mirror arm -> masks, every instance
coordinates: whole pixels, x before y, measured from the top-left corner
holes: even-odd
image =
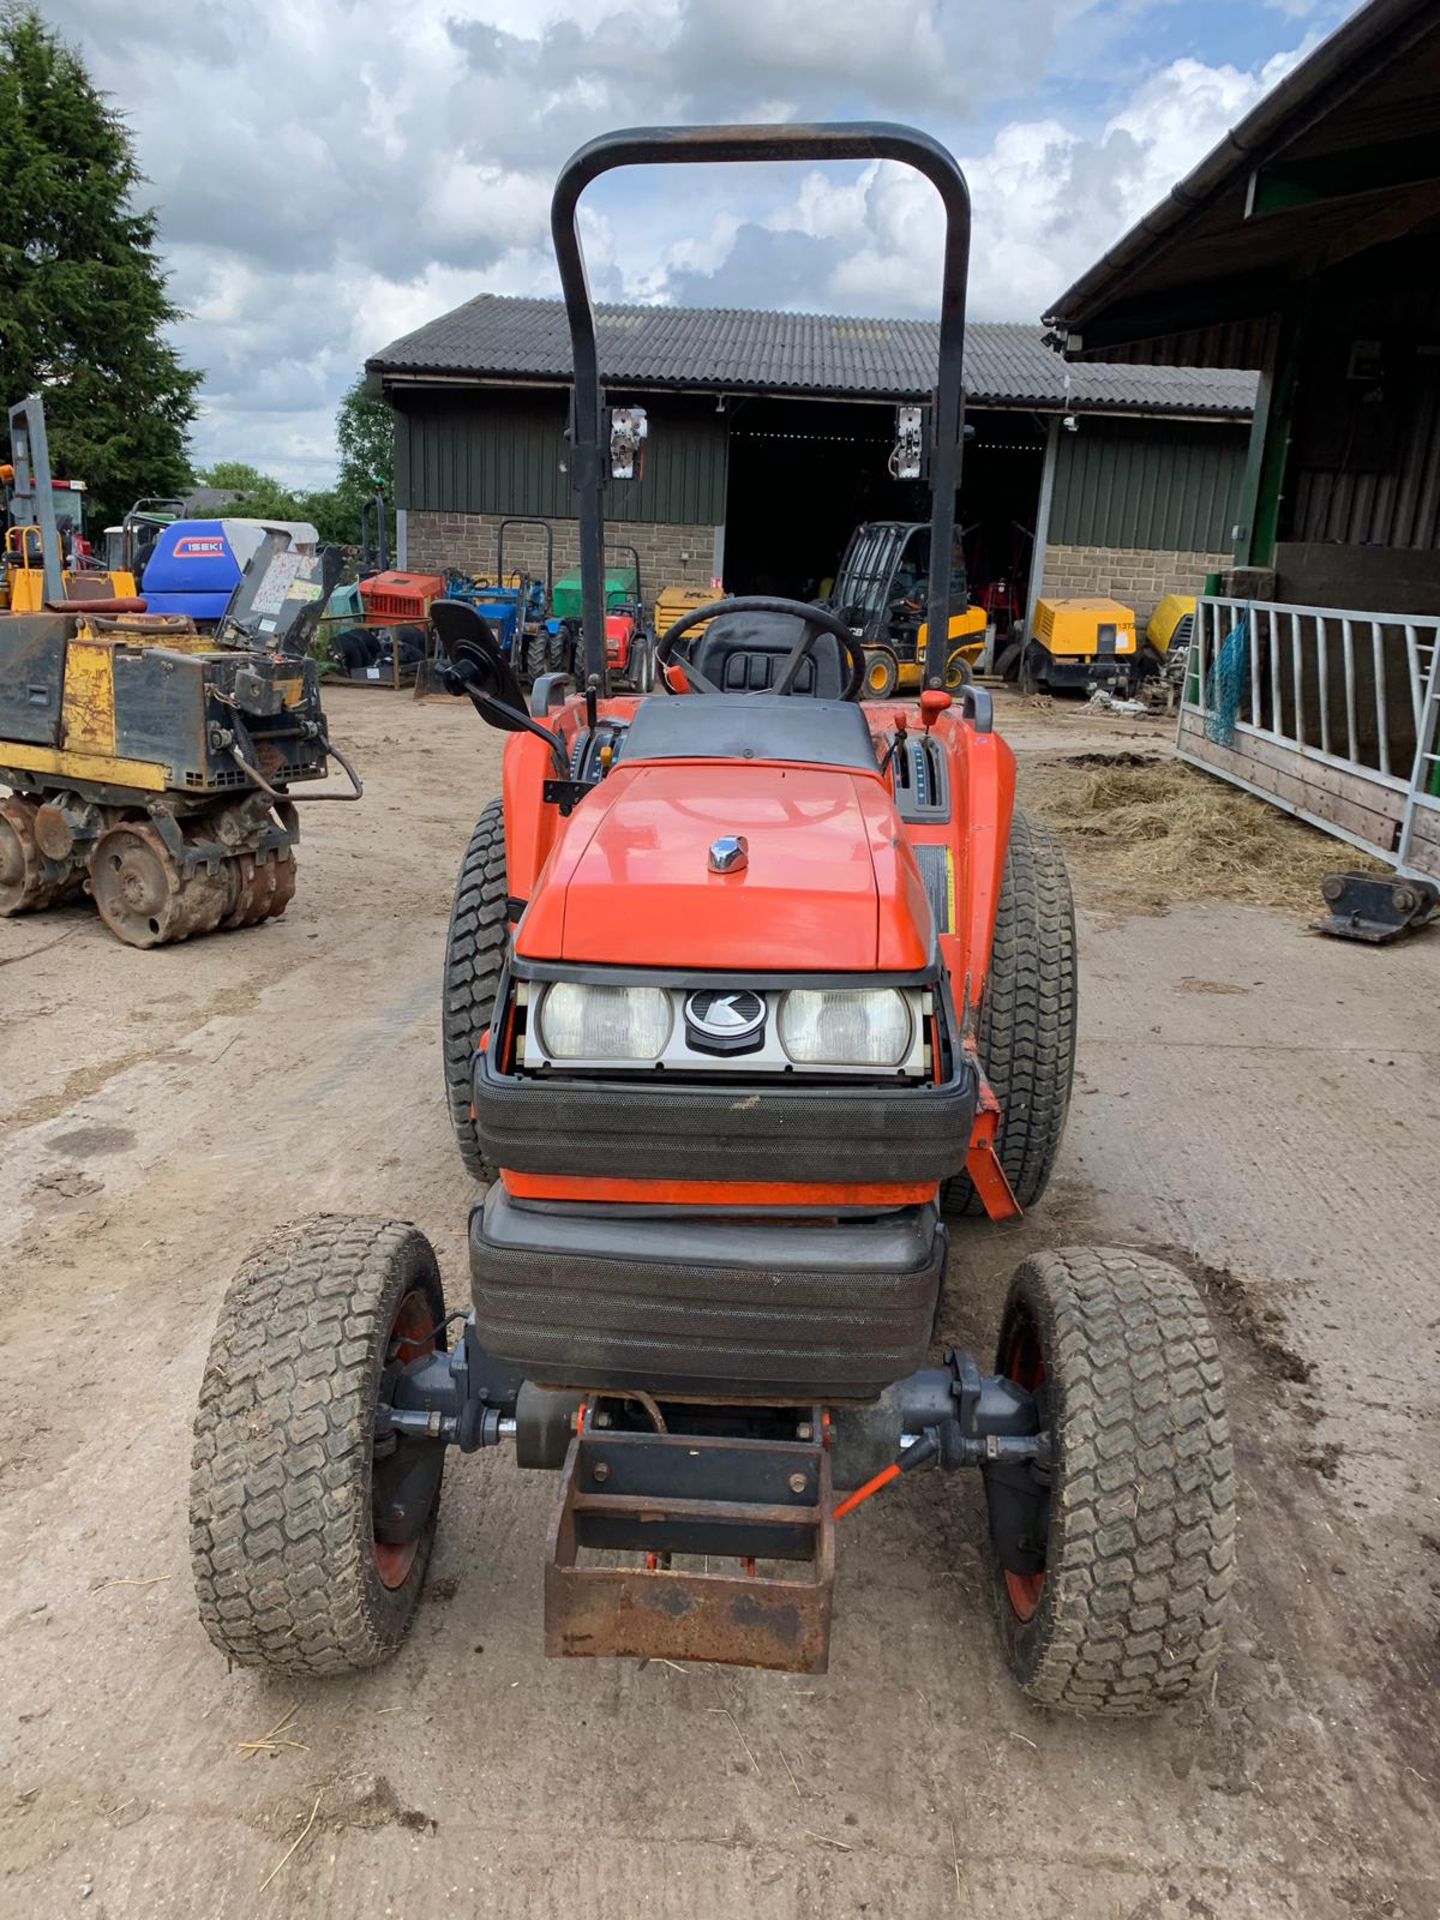
[[[467,691],[472,703],[484,719],[492,713],[502,716],[511,728],[526,731],[544,741],[553,754],[560,778],[569,778],[569,760],[563,743],[553,731],[533,720],[527,715],[489,694],[467,687]]]

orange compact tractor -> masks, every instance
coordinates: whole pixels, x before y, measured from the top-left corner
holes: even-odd
[[[407,1630],[432,1550],[446,1453],[506,1447],[518,1465],[560,1475],[545,1564],[545,1643],[550,1653],[717,1660],[819,1672],[827,1663],[835,1547],[857,1507],[901,1476],[924,1475],[943,1499],[949,1470],[973,1470],[983,1490],[1001,1635],[1018,1682],[1038,1701],[1087,1713],[1137,1714],[1193,1695],[1214,1671],[1233,1570],[1232,1472],[1217,1346],[1190,1281],[1145,1253],[1070,1247],[1028,1256],[1010,1284],[993,1365],[932,1346],[943,1283],[964,1286],[967,1225],[950,1241],[947,1215],[1009,1220],[1045,1192],[1067,1115],[1077,1014],[1074,930],[1065,866],[1051,834],[1014,808],[1015,768],[982,689],[946,692],[943,649],[927,660],[920,703],[860,702],[863,647],[834,611],[784,599],[741,598],[688,611],[656,643],[656,692],[612,697],[605,648],[603,487],[631,455],[635,409],[606,414],[576,215],[584,186],[618,165],[771,160],[905,162],[933,183],[946,212],[937,387],[928,414],[932,552],[949,553],[963,436],[961,376],[969,213],[964,177],[941,146],[900,126],[746,127],[620,132],[583,147],[559,176],[552,221],[571,332],[575,383],[571,454],[582,548],[584,684],[544,675],[529,703],[475,607],[434,605],[449,686],[508,735],[501,797],[482,812],[461,871],[448,943],[443,1028],[446,1093],[464,1167],[484,1184],[470,1210],[470,1305],[448,1312],[430,1243],[404,1222],[326,1217],[284,1235],[245,1264],[226,1298],[202,1389],[194,1456],[192,1538],[201,1617],[231,1659],[303,1674],[337,1673],[383,1660]],[[928,579],[928,631],[949,631],[949,569]]]

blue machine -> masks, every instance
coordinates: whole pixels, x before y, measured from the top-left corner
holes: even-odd
[[[161,529],[138,584],[151,613],[186,615],[198,623],[215,623],[223,618],[246,565],[269,530],[288,532],[294,546],[313,549],[319,536],[309,523],[269,523],[248,519],[180,519]]]
[[[543,583],[538,581],[529,582],[527,588],[481,585],[452,569],[447,577],[445,597],[474,605],[492,626],[506,656],[519,672],[521,666],[516,647],[517,631],[534,631],[543,619],[545,612],[545,593]]]

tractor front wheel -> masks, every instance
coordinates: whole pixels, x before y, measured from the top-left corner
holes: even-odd
[[[1051,1177],[1067,1115],[1074,1064],[1077,1005],[1076,942],[1072,898],[1063,850],[1053,831],[1016,808],[998,906],[989,970],[982,995],[977,1035],[980,1062],[1001,1107],[996,1144],[1001,1164],[1021,1207],[1028,1208],[1041,1198]],[[985,1207],[967,1173],[946,1181],[942,1196],[947,1212],[981,1214]]]
[[[393,1653],[404,1636],[418,1600],[435,1535],[444,1447],[432,1440],[376,1430],[393,1371],[444,1345],[444,1305],[436,1258],[424,1235],[404,1222],[323,1217],[278,1235],[244,1264],[225,1296],[203,1379],[194,1433],[190,1513],[192,1563],[202,1625],[217,1648],[236,1663],[296,1675],[332,1675],[373,1666]]]
[[[472,1116],[474,1058],[491,1021],[505,957],[508,934],[508,885],[503,802],[497,799],[484,809],[472,835],[458,877],[446,945],[442,1009],[442,1051],[447,1100],[457,1147],[466,1170],[477,1179],[488,1180],[492,1175],[484,1160]]]
[[[900,669],[897,655],[888,646],[865,650],[864,694],[866,698],[881,700],[891,698],[897,689]]]
[[[1009,1291],[998,1344],[996,1371],[1037,1392],[1052,1451],[1045,1467],[984,1467],[998,1608],[1007,1657],[1023,1690],[1041,1704],[1091,1715],[1134,1716],[1163,1709],[1202,1692],[1217,1666],[1234,1575],[1234,1475],[1220,1358],[1204,1306],[1187,1276],[1148,1255],[1124,1250],[1073,1248],[1032,1256],[1019,1266]]]
[[[964,650],[956,648],[950,655],[946,663],[945,678],[945,688],[953,695],[959,694],[967,686],[973,684],[974,672]]]

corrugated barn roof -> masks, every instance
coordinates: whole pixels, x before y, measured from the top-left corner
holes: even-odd
[[[602,375],[614,385],[905,399],[924,395],[934,385],[939,324],[929,321],[726,309],[602,305],[596,309]],[[1044,343],[1042,328],[1023,323],[971,322],[966,337],[966,386],[971,404],[1247,418],[1253,409],[1256,379],[1250,372],[1100,364],[1068,367]],[[422,379],[427,375],[494,381],[568,380],[570,355],[564,308],[558,301],[483,294],[390,344],[366,364],[382,376]]]

